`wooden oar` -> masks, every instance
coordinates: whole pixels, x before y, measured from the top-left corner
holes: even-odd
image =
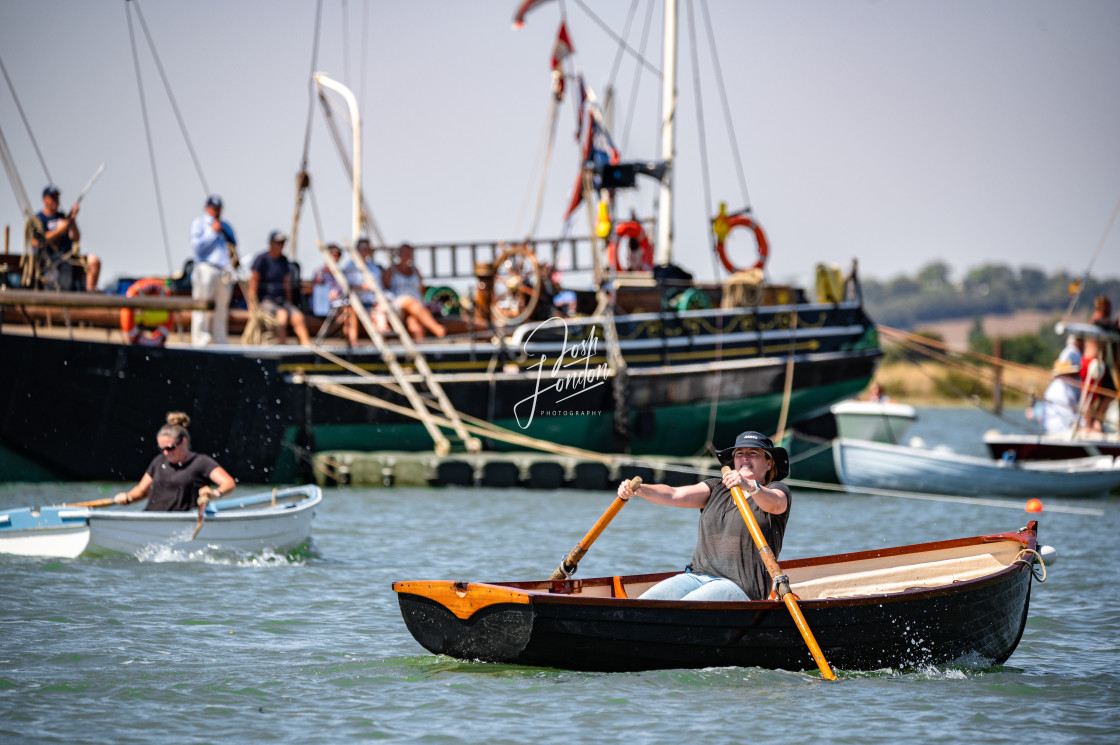
[[[61,506],[70,507],[78,507],[95,508],[112,506],[116,504],[113,498],[103,498],[105,499],[94,500],[75,503],[67,503]]]
[[[200,531],[203,525],[205,517],[205,509],[211,500],[212,499],[208,494],[213,491],[207,487],[203,487],[200,491],[200,497],[205,496],[207,500],[206,504],[199,504],[198,509],[198,519],[196,525],[193,530],[190,539],[194,540]],[[205,495],[201,493],[203,491],[208,491]]]
[[[196,524],[189,539],[194,540],[200,531],[204,523],[205,509],[202,505],[198,509],[198,518]]]
[[[616,498],[592,528],[562,560],[560,564],[551,576],[549,580],[558,580],[565,579],[570,576],[576,571],[578,562],[586,553],[592,544],[626,503],[628,501],[616,496]],[[631,489],[636,492],[643,480],[639,477],[634,477],[630,482]]]
[[[788,578],[782,571],[773,553],[761,531],[755,518],[740,487],[736,486],[731,489],[735,503],[739,510],[768,571],[776,583],[777,592],[789,611],[823,677],[832,680],[836,678],[805,619],[797,603],[797,597],[790,589]],[[722,470],[725,474],[732,469],[725,465]]]

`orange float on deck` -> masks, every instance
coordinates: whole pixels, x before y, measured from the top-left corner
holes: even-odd
[[[161,319],[150,334],[145,334],[143,326],[137,324],[137,315],[132,308],[121,308],[120,319],[121,328],[130,344],[146,346],[163,346],[170,335],[173,317],[171,312],[160,312],[140,311],[139,316],[149,312],[149,320],[152,315],[158,315]],[[163,278],[145,278],[132,283],[125,293],[126,297],[137,297],[141,295],[158,296],[170,296],[172,292]]]

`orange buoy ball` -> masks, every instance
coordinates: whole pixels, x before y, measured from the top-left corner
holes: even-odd
[[[1029,513],[1039,513],[1043,511],[1043,506],[1040,500],[1036,498],[1031,498],[1026,504],[1025,511]]]

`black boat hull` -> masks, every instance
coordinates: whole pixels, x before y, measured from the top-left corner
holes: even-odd
[[[787,608],[779,601],[721,602],[656,601],[630,598],[616,589],[624,584],[644,587],[670,574],[576,581],[493,583],[397,582],[394,586],[405,623],[418,642],[431,652],[461,659],[590,671],[636,671],[657,669],[737,666],[810,671],[817,667]],[[973,576],[889,593],[803,599],[798,603],[825,657],[834,668],[851,671],[908,668],[957,662],[970,666],[999,665],[1009,658],[1021,639],[1026,622],[1033,575],[1029,560],[1014,559],[1016,551],[1036,549],[1034,523],[1019,533],[925,545],[926,552],[971,545],[982,554],[995,539],[1002,540],[1008,564],[998,571],[984,570]],[[906,555],[908,547],[884,551],[788,562],[786,572],[844,561],[852,567]],[[907,585],[932,560],[922,559],[903,565]]]

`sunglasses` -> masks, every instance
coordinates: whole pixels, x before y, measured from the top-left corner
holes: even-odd
[[[167,446],[160,447],[160,449],[163,453],[167,453],[177,448],[180,442],[176,442],[175,444]]]

